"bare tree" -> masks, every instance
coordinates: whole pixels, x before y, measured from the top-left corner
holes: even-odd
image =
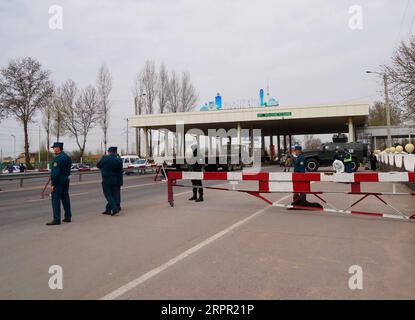
[[[389,66],[385,66],[386,72],[388,73],[391,84],[391,89],[395,102],[406,110],[406,116],[411,117],[413,121],[415,114],[415,37],[412,37],[408,44],[403,41],[394,53],[392,57],[392,64]]]
[[[316,138],[312,135],[305,135],[304,137],[305,145],[305,149],[309,149],[313,150],[318,148],[322,143],[320,139],[318,138]]]
[[[96,126],[101,118],[99,110],[99,100],[97,91],[93,86],[89,85],[78,94],[78,90],[74,82],[69,79],[63,86],[63,91],[64,104],[63,113],[65,127],[71,135],[75,138],[79,151],[79,161],[81,161],[84,153],[88,134],[89,134],[91,129]]]
[[[376,101],[370,108],[369,112],[368,125],[371,126],[380,126],[385,125],[387,124],[386,117],[386,111],[385,104],[382,102]],[[391,125],[397,125],[401,124],[401,109],[392,104],[390,106],[390,115]]]
[[[134,109],[135,115],[140,115],[144,113],[145,105],[145,98],[144,100],[145,95],[144,90],[142,83],[142,72],[138,73],[135,80],[133,89],[134,101]],[[136,152],[141,158],[141,131],[139,128],[135,128],[135,133],[136,138],[135,140],[136,148]]]
[[[141,73],[141,84],[143,88],[143,92],[145,95],[146,113],[151,114],[155,113],[154,107],[154,103],[156,99],[157,93],[157,83],[158,78],[156,70],[154,61],[147,60]]]
[[[172,70],[168,87],[168,110],[173,113],[178,112],[180,111],[181,101],[181,90],[180,79],[176,72]]]
[[[31,122],[37,111],[45,107],[49,101],[53,91],[53,84],[49,78],[50,72],[42,69],[40,62],[33,58],[29,57],[14,60],[10,60],[8,66],[0,70],[0,109],[7,111],[7,113],[13,116],[22,123],[24,132],[24,139],[25,163],[28,168],[31,168],[29,152],[28,123]]]
[[[99,98],[99,104],[100,112],[101,116],[100,123],[103,133],[104,150],[107,150],[107,133],[109,125],[109,117],[110,105],[109,96],[112,89],[112,77],[107,67],[104,63],[100,69],[98,74],[97,83],[97,87]]]
[[[61,137],[61,136],[65,135],[65,128],[63,120],[64,97],[62,88],[58,87],[55,91],[52,98],[51,105],[52,118],[51,129],[51,133],[56,136],[56,140],[58,143]]]
[[[197,102],[198,96],[194,87],[191,82],[189,73],[184,72],[181,78],[179,77],[175,71],[172,71],[169,82],[168,91],[168,110],[171,112],[186,112],[192,110]]]
[[[52,123],[53,119],[52,117],[53,113],[53,107],[51,103],[51,102],[43,109],[43,113],[42,124],[46,132],[46,162],[48,165],[49,161],[49,148],[51,144],[50,143],[50,139],[52,127]]]
[[[168,73],[166,68],[164,64],[161,64],[158,79],[158,91],[159,109],[160,113],[164,113],[166,109],[168,102],[169,79]]]
[[[7,115],[7,111],[1,103],[0,105],[0,120],[4,119],[4,117],[5,119]]]
[[[168,72],[166,67],[163,63],[160,67],[159,71],[158,80],[158,91],[159,111],[160,113],[164,113],[164,112],[167,108],[168,101],[169,79]],[[160,154],[160,130],[157,131],[158,137],[157,141],[159,141],[157,145],[158,149],[157,150],[157,154]]]
[[[147,60],[142,71],[142,80],[143,92],[145,95],[145,105],[146,113],[151,114],[155,113],[154,103],[156,99],[157,95],[157,89],[158,77],[154,61],[150,60]],[[148,132],[150,137],[149,140],[149,144],[150,156],[152,156],[152,132],[151,128]]]
[[[188,72],[184,72],[182,76],[181,83],[181,91],[180,89],[181,97],[181,104],[180,111],[182,112],[186,112],[191,111],[194,107],[197,101],[198,97],[195,89],[190,79],[190,75]]]

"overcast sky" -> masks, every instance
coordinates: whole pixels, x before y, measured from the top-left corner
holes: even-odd
[[[125,118],[133,113],[132,87],[134,78],[146,59],[153,59],[159,66],[163,61],[169,69],[189,72],[199,95],[198,106],[212,99],[220,91],[225,104],[241,103],[241,100],[258,99],[258,90],[269,82],[271,95],[279,100],[281,106],[352,102],[372,102],[383,98],[380,81],[373,75],[364,74],[367,69],[377,70],[380,65],[387,63],[400,40],[406,40],[415,27],[415,0],[367,0],[363,1],[303,0],[290,1],[214,0],[155,0],[73,0],[69,1],[25,0],[0,0],[0,66],[4,67],[11,58],[29,56],[36,57],[52,74],[53,79],[58,85],[70,77],[81,87],[95,83],[97,72],[102,62],[107,64],[113,76],[112,107],[108,143],[125,148]],[[0,146],[4,156],[13,153],[13,141],[9,134],[16,134],[18,152],[23,150],[23,133],[20,125],[12,119],[0,122]],[[49,29],[49,7],[56,4],[63,8],[63,30]],[[348,24],[352,16],[348,8],[358,4],[363,10],[363,29],[351,29]],[[87,150],[96,151],[101,143],[101,132],[95,129],[87,143]],[[31,151],[38,149],[38,130],[35,123],[30,128]],[[75,145],[70,137],[64,137],[66,149],[74,149]],[[42,131],[42,141],[46,134]]]

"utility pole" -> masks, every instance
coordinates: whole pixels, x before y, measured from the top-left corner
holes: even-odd
[[[38,151],[38,156],[39,168],[40,170],[41,162],[41,128],[39,124],[38,126],[38,146],[39,150]]]
[[[139,128],[135,128],[135,138],[136,152],[139,157],[140,157],[140,152],[139,135]],[[139,99],[137,95],[134,99],[135,115],[138,115],[138,106],[139,102],[138,99]]]
[[[385,104],[386,114],[387,134],[387,148],[392,147],[391,128],[390,107],[388,91],[388,77],[386,72],[382,73],[377,72],[373,71],[367,71],[365,72],[369,74],[372,73],[379,75],[383,77],[384,85]]]
[[[392,147],[391,128],[390,109],[389,99],[388,92],[388,80],[387,75],[388,74],[384,73],[383,78],[384,82],[385,102],[386,113],[387,129],[387,143],[388,147]]]

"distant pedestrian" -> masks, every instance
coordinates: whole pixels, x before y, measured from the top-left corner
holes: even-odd
[[[294,161],[294,157],[292,153],[290,152],[288,153],[287,154],[285,159],[284,168],[283,172],[290,172],[290,168],[292,167]]]
[[[103,156],[97,164],[97,167],[101,170],[102,180],[102,186],[104,195],[107,201],[105,211],[101,214],[112,215],[119,213],[121,207],[120,204],[120,187],[122,183],[122,176],[123,169],[122,162],[117,155],[117,147],[108,147],[108,154]]]
[[[68,223],[71,222],[72,216],[70,204],[69,189],[71,169],[72,163],[71,159],[63,150],[63,143],[59,142],[55,142],[51,148],[53,148],[55,155],[51,171],[50,179],[51,183],[52,206],[53,210],[53,220],[46,225],[61,225],[61,202],[64,209],[65,217],[63,221]]]
[[[25,172],[26,167],[25,166],[22,162],[19,167],[19,169],[21,173]]]
[[[372,152],[371,151],[369,158],[370,163],[370,167],[372,171],[376,171],[377,170],[377,166],[378,162],[376,155]]]
[[[7,168],[8,172],[9,173],[13,173],[14,167],[15,166],[11,163],[10,162]]]

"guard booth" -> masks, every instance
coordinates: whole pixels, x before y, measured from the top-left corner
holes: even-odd
[[[341,133],[347,133],[349,142],[355,141],[356,130],[363,128],[369,114],[369,105],[365,103],[356,103],[352,104],[318,105],[285,107],[255,107],[235,109],[224,109],[220,110],[155,114],[136,115],[130,117],[130,126],[142,132],[143,138],[142,149],[140,153],[146,157],[163,155],[164,147],[163,139],[155,141],[154,137],[158,137],[167,134],[167,138],[173,141],[175,153],[185,154],[186,144],[179,140],[185,141],[187,136],[192,135],[202,139],[207,147],[211,147],[213,137],[209,137],[209,130],[218,130],[222,129],[228,132],[233,129],[236,135],[233,139],[236,144],[240,145],[247,143],[252,155],[255,143],[259,144],[264,155],[265,151],[265,139],[269,140],[269,153],[279,160],[283,150],[287,151],[292,148],[292,135],[299,135]],[[255,130],[260,130],[260,138],[255,142]],[[181,128],[184,134],[179,132],[178,128]],[[196,129],[196,134],[192,133],[192,129]],[[247,130],[250,134],[244,135]],[[219,144],[223,143],[220,138]]]

